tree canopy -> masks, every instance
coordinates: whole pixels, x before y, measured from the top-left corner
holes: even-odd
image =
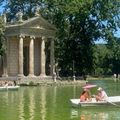
[[[0,17],[0,55],[2,56],[5,52],[6,46],[5,48],[6,44],[5,46],[5,39],[6,41],[4,34],[5,28],[4,24],[3,19],[4,18]]]
[[[87,1],[79,0],[68,0],[65,2],[64,0],[62,1],[63,2],[54,0],[54,2],[52,1],[48,1],[46,2],[48,6],[47,8],[49,12],[48,13],[47,15],[51,17],[48,17],[50,20],[52,15],[53,17],[53,23],[56,25],[59,30],[58,35],[58,41],[56,41],[56,47],[57,45],[56,51],[59,51],[56,56],[57,56],[57,60],[61,68],[65,73],[66,74],[67,72],[71,73],[70,70],[72,70],[73,65],[73,61],[74,61],[76,74],[86,73],[90,73],[91,71],[95,69],[94,66],[95,57],[94,56],[94,49],[95,41],[101,39],[102,39],[108,42],[114,39],[114,34],[119,26],[119,17],[120,5],[119,1],[113,0],[85,0]]]

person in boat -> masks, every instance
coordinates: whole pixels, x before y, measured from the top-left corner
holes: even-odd
[[[96,97],[96,101],[102,101],[106,100],[108,96],[107,95],[105,91],[104,92],[103,88],[100,87],[96,90],[98,90],[98,94],[94,97]]]
[[[89,89],[84,89],[81,95],[80,96],[80,102],[90,101],[91,99],[91,97]]]

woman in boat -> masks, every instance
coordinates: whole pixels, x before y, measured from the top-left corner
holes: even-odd
[[[102,101],[106,100],[108,96],[107,95],[105,91],[100,87],[96,90],[98,90],[98,95],[96,95],[96,101]]]
[[[90,101],[91,99],[90,93],[89,89],[84,89],[84,90],[81,95],[80,98],[80,102]]]

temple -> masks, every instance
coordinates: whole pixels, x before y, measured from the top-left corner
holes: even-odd
[[[41,15],[36,14],[35,17],[31,18],[27,20],[23,21],[22,17],[22,13],[20,13],[16,15],[18,19],[16,22],[6,23],[6,26],[5,35],[7,39],[6,42],[6,49],[7,47],[6,54],[2,61],[3,61],[1,65],[0,75],[2,78],[9,77],[7,78],[13,77],[21,79],[28,78],[36,78],[40,79],[45,78],[49,78],[53,76],[54,72],[54,67],[55,63],[54,56],[54,42],[56,35],[56,28],[43,18],[42,19]]]

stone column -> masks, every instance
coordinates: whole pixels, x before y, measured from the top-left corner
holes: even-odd
[[[19,49],[18,53],[19,51],[18,55],[19,53],[18,62],[19,60],[18,66],[19,64],[18,69],[18,77],[20,77],[24,76],[23,73],[23,40],[24,36],[20,36],[19,43]]]
[[[41,71],[40,76],[46,76],[45,71],[45,61],[46,63],[45,56],[45,37],[42,37],[41,43],[41,47],[39,48],[41,48],[40,55],[40,63],[41,61],[40,66],[40,73]]]
[[[55,64],[54,51],[54,39],[51,39],[50,49],[51,47],[50,52],[50,67],[51,65],[50,70],[50,75],[53,76],[55,72]]]
[[[3,72],[2,77],[8,77],[7,68],[7,55],[6,52],[3,56]]]
[[[8,37],[6,43],[7,47],[7,50],[5,54],[3,56],[3,60],[2,58],[3,62],[2,60],[3,64],[3,72],[2,77],[8,77],[7,62],[8,59],[7,58],[9,55],[8,51],[9,53],[9,44]]]
[[[35,37],[33,36],[30,37],[29,51],[29,76],[32,76],[30,77],[34,76],[34,41]]]

